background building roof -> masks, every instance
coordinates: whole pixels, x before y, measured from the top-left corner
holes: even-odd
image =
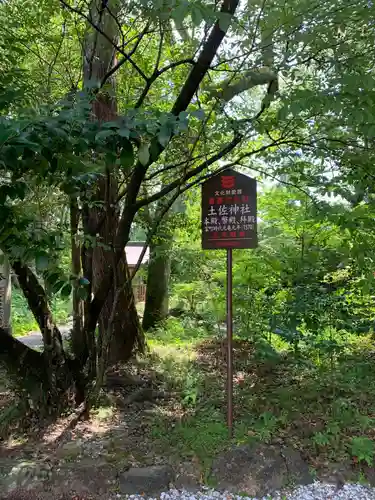
[[[125,250],[127,262],[129,266],[135,266],[138,262],[140,256],[144,246],[144,242],[129,242],[126,246]],[[144,256],[142,260],[142,264],[144,264],[148,262],[149,258],[149,248],[147,248]]]

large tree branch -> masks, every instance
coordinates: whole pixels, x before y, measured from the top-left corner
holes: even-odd
[[[19,379],[24,380],[27,378],[29,383],[32,382],[38,385],[43,384],[47,378],[45,360],[43,354],[29,347],[10,335],[5,329],[0,328],[0,360],[5,366],[8,371]]]
[[[11,335],[4,329],[0,327],[0,343],[1,347],[0,352],[0,359],[6,362],[6,359],[9,357],[19,362],[21,359],[28,358],[37,366],[42,366],[44,361],[43,360],[43,354],[29,347]]]
[[[156,201],[187,181],[193,177],[200,174],[204,170],[222,158],[236,147],[241,140],[241,136],[236,136],[228,145],[215,155],[188,172],[183,177],[172,182],[153,195],[147,198],[139,200],[137,203],[137,211],[143,206]],[[244,159],[266,150],[270,148],[284,144],[296,144],[293,140],[289,141],[281,138],[254,150],[249,151],[238,156],[231,163],[227,164],[214,172],[214,174],[210,173],[200,179],[204,179],[216,174],[218,172],[234,166]],[[194,181],[187,189],[196,184]]]
[[[131,224],[137,211],[143,206],[157,200],[177,188],[192,177],[198,174],[206,168],[230,152],[238,145],[242,138],[240,135],[236,135],[230,143],[214,156],[191,171],[181,179],[175,181],[155,195],[143,200],[136,202],[140,187],[148,168],[140,165],[135,170],[128,187],[128,194],[125,207],[123,211],[115,241],[116,257],[116,263],[120,261],[125,246],[127,242],[127,238],[130,232]],[[110,288],[113,275],[112,267],[104,278],[89,307],[88,321],[86,327],[88,332],[94,331],[97,323],[100,312],[103,306]]]
[[[178,96],[172,108],[171,112],[176,116],[187,108],[199,87],[211,64],[225,36],[227,29],[223,30],[220,26],[219,20],[217,20],[214,25],[208,38],[204,44],[202,50]],[[124,217],[120,220],[118,235],[128,234],[132,220],[139,207],[136,202],[140,187],[149,166],[159,158],[165,147],[156,141],[155,153],[146,166],[138,162],[135,167],[133,175],[129,185],[124,213]],[[220,13],[228,14],[233,16],[238,6],[239,0],[224,0]],[[234,148],[240,140],[236,143],[230,150]],[[146,84],[146,96],[148,91]],[[223,155],[227,154],[224,151]]]
[[[200,173],[230,152],[241,142],[242,136],[236,135],[231,142],[216,154],[190,171],[181,178],[174,181],[169,184],[157,193],[136,203],[137,194],[144,175],[140,170],[137,173],[137,178],[133,177],[131,183],[131,194],[130,198],[131,204],[125,207],[116,238],[115,246],[116,250],[116,262],[119,262],[127,242],[125,237],[128,237],[134,216],[141,207],[158,200],[175,189],[179,189],[179,194],[200,182],[207,177],[202,177],[188,185],[182,186],[187,181]],[[89,331],[95,329],[100,312],[107,297],[107,294],[112,282],[113,272],[112,267],[106,276],[105,276],[90,305],[90,312],[87,327]],[[240,155],[232,162],[220,168],[219,172],[234,165],[245,158],[256,154],[266,150],[272,147],[287,143],[294,144],[293,140],[288,141],[281,138],[269,144],[265,145]],[[208,174],[207,178],[218,172]]]
[[[212,152],[207,152],[194,156],[196,157],[189,157],[188,159],[181,161],[177,163],[169,164],[149,174],[144,180],[148,182],[149,181],[161,174],[163,174],[171,170],[176,169],[176,168],[185,166],[185,169],[188,164],[203,158],[206,158],[208,155],[214,153]]]
[[[247,71],[245,74],[238,82],[231,84],[226,81],[222,82],[215,88],[210,88],[209,93],[210,97],[218,98],[224,102],[228,102],[238,95],[245,91],[260,85],[269,84],[277,79],[276,73],[266,68],[260,68],[262,69]]]
[[[62,340],[60,332],[53,320],[52,312],[49,307],[45,291],[39,282],[32,270],[26,265],[18,261],[12,261],[12,267],[17,276],[18,281],[27,300],[29,306],[38,324],[43,337],[43,341],[45,350],[54,351],[58,356],[62,355]]]
[[[227,32],[221,29],[219,20],[217,20],[212,29],[207,41],[204,45],[196,63],[190,73],[172,109],[172,113],[177,116],[181,112],[186,110],[209,68]],[[233,16],[238,6],[239,0],[224,0],[220,13],[229,14]]]

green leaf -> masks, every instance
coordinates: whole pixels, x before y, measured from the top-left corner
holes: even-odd
[[[188,8],[188,2],[184,1],[181,1],[177,7],[172,10],[171,17],[178,23],[182,23],[184,20],[187,14]]]
[[[192,112],[192,116],[196,117],[197,119],[203,121],[205,117],[205,113],[203,109],[200,108]]]
[[[193,6],[191,13],[191,17],[193,25],[198,26],[200,25],[203,19],[203,15],[201,9],[198,7],[200,6]]]
[[[129,141],[124,141],[123,144],[122,150],[120,156],[120,161],[122,166],[127,169],[131,167],[134,163],[135,158],[132,143]]]
[[[171,133],[168,127],[165,126],[161,128],[158,134],[158,140],[160,144],[164,147],[166,147],[171,137]]]
[[[35,260],[35,264],[37,271],[42,271],[46,270],[49,266],[49,258],[47,254],[40,254],[36,256]]]
[[[102,129],[117,129],[119,128],[119,124],[115,122],[107,122],[101,125]]]
[[[57,280],[52,286],[52,292],[53,294],[57,294],[62,288],[63,286],[64,288],[65,282],[62,280]]]
[[[81,287],[77,289],[77,294],[78,298],[82,300],[86,300],[88,296],[88,291],[86,287]]]
[[[188,119],[189,115],[190,114],[186,111],[181,111],[183,112],[180,112],[178,116],[179,118],[179,120],[183,121]]]
[[[232,22],[233,16],[230,14],[225,12],[221,12],[220,14],[219,12],[219,26],[222,31],[227,32]]]
[[[142,143],[138,151],[138,158],[141,164],[145,166],[148,164],[150,157],[149,148],[148,144],[144,143]]]
[[[158,156],[160,151],[160,147],[157,141],[155,141],[155,140],[151,142],[149,150],[150,152],[150,158],[153,162]]]
[[[130,134],[130,130],[126,128],[122,128],[124,129],[119,129],[118,131],[118,135],[120,135],[122,137],[129,138]]]
[[[95,137],[95,141],[98,142],[104,142],[105,140],[106,139],[111,136],[114,135],[115,131],[109,129],[105,129],[98,132]]]
[[[57,136],[67,141],[68,139],[69,141],[69,136],[67,132],[63,129],[59,127],[55,127],[57,128],[51,128],[56,135]]]
[[[115,152],[113,151],[107,151],[105,155],[105,160],[107,165],[112,165],[116,162],[117,156]]]
[[[70,296],[72,291],[72,285],[70,283],[66,283],[62,288],[60,293],[62,297],[66,298]]]

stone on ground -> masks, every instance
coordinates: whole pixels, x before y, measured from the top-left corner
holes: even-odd
[[[170,483],[172,483],[174,476],[173,469],[168,465],[156,465],[158,466],[140,467],[133,467],[120,475],[119,482],[120,490],[122,494],[133,495],[133,494],[158,495],[164,491],[168,491]]]
[[[313,481],[307,465],[297,451],[287,447],[269,446],[262,444],[236,446],[220,455],[214,460],[211,471],[211,480],[217,489],[235,493],[241,492],[253,497],[262,497],[292,484],[307,484]]]
[[[0,478],[0,490],[2,494],[11,494],[12,492],[32,490],[44,483],[49,482],[51,475],[51,467],[48,463],[29,461],[24,461],[16,464],[7,472],[3,479]]]
[[[183,490],[191,492],[197,492],[201,489],[202,485],[200,482],[201,471],[197,465],[191,462],[183,462],[180,466],[173,483],[174,488],[178,490]]]

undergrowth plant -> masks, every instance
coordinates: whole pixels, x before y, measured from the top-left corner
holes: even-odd
[[[39,328],[35,319],[28,306],[27,302],[22,293],[16,287],[12,291],[11,315],[12,333],[16,336],[21,336],[33,331],[38,331]],[[71,302],[69,298],[63,298],[58,295],[51,299],[51,308],[57,323],[60,325],[66,324],[71,314],[72,308]]]
[[[349,445],[350,453],[353,458],[355,458],[358,463],[365,462],[371,468],[374,464],[375,448],[375,444],[373,440],[365,436],[356,436],[351,439]]]

